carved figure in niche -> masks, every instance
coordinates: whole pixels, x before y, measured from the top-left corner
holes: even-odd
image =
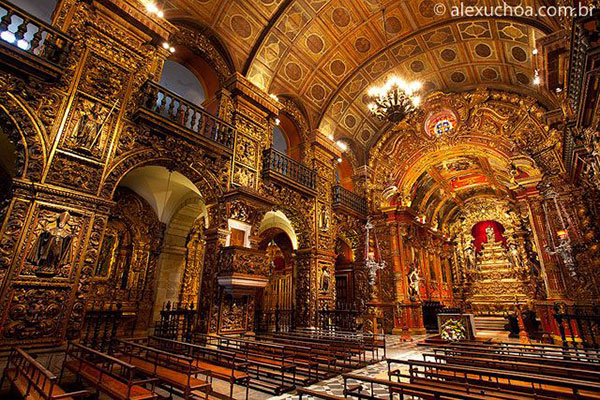
[[[513,242],[508,245],[509,258],[512,264],[516,269],[520,269],[523,265],[523,261],[519,252],[517,243]]]
[[[92,151],[98,142],[104,123],[108,117],[107,113],[99,103],[93,103],[88,101],[84,101],[77,109],[79,116],[77,123],[74,128],[74,145],[79,150],[88,153],[92,153]]]
[[[328,210],[325,206],[321,210],[319,218],[319,226],[321,230],[322,231],[326,231],[329,229],[330,225],[330,218]]]
[[[489,244],[491,244],[495,242],[495,235],[493,227],[489,226],[485,229],[487,242]]]
[[[420,283],[423,279],[420,277],[418,264],[416,261],[410,265],[410,271],[408,275],[408,289],[409,299],[412,301],[416,301],[420,300]]]
[[[44,277],[52,277],[57,275],[62,267],[70,263],[72,242],[72,227],[69,225],[70,215],[66,210],[58,216],[53,224],[48,224],[39,235],[36,239],[33,246],[29,252],[26,260],[36,266],[35,274]]]
[[[469,244],[465,249],[466,262],[467,270],[472,270],[476,268],[476,257],[474,249],[472,244]]]
[[[325,267],[321,269],[319,284],[320,291],[324,292],[328,292],[330,284],[331,277],[328,271],[327,267]]]

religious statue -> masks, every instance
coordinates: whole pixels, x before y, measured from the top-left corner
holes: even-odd
[[[321,231],[326,231],[329,229],[330,225],[330,218],[328,210],[325,206],[321,210],[319,217],[319,227]]]
[[[78,108],[79,118],[75,128],[74,145],[75,143],[76,148],[90,154],[97,143],[106,117],[101,105],[98,103],[84,102],[84,104]]]
[[[72,233],[69,225],[70,215],[66,210],[58,216],[54,224],[48,224],[36,239],[33,246],[29,252],[27,258],[28,261],[38,268],[35,269],[35,275],[46,277],[52,277],[57,275],[62,267],[70,262],[71,249],[72,243]]]
[[[329,291],[330,279],[331,278],[327,268],[322,268],[320,278],[319,287],[320,291],[325,292]]]
[[[491,244],[491,243],[495,242],[495,237],[494,228],[490,226],[488,226],[485,231],[486,233],[487,243]]]
[[[408,289],[409,299],[412,301],[418,301],[420,298],[420,282],[422,279],[420,278],[418,265],[416,262],[410,265],[410,271],[408,275]]]
[[[476,268],[476,258],[474,249],[472,244],[470,244],[466,246],[465,250],[466,262],[467,270],[471,270]]]
[[[517,243],[513,242],[509,244],[509,248],[508,250],[509,254],[509,258],[511,262],[516,269],[520,269],[523,265],[523,263],[520,253],[519,255],[518,247]]]

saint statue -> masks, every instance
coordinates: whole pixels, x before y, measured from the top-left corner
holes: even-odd
[[[491,243],[495,242],[495,236],[494,229],[492,226],[488,226],[485,231],[486,232],[487,242],[487,243],[491,244]]]
[[[514,242],[509,244],[509,256],[510,260],[514,267],[518,269],[522,267],[523,266],[523,262],[520,254],[519,253],[517,243]]]
[[[87,102],[78,109],[79,115],[79,119],[75,129],[75,135],[74,139],[76,147],[80,150],[91,153],[99,138],[104,120],[104,114],[102,108],[98,103],[94,104]]]
[[[409,299],[412,301],[418,301],[420,298],[420,282],[422,279],[420,278],[418,266],[416,262],[411,265],[411,269],[408,275],[408,289]]]
[[[72,243],[72,234],[69,226],[70,214],[66,211],[58,216],[54,224],[48,224],[36,239],[33,246],[29,252],[27,258],[28,261],[37,267],[35,271],[35,275],[46,277],[52,277],[57,275],[62,267],[70,262],[71,249]]]
[[[465,248],[466,260],[466,265],[468,270],[471,270],[476,268],[476,261],[475,252],[472,244],[470,244]]]
[[[325,292],[329,291],[330,279],[330,275],[326,267],[321,270],[321,273],[319,285],[320,291]]]

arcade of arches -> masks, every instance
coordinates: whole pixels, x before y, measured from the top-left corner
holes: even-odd
[[[38,15],[37,29],[56,39],[52,51],[14,16],[1,25],[0,102],[0,345],[58,346],[83,334],[88,311],[117,304],[124,311],[119,332],[146,334],[155,327],[165,306],[193,309],[197,315],[195,331],[208,334],[245,333],[271,328],[274,312],[296,328],[329,326],[338,312],[353,316],[345,328],[407,336],[425,332],[426,305],[460,309],[478,316],[502,317],[515,312],[515,304],[533,313],[546,340],[561,339],[553,314],[555,304],[590,306],[600,301],[599,162],[597,76],[593,74],[598,18],[473,17],[457,18],[432,13],[432,1],[316,1],[171,0],[158,2],[164,16],[148,11],[146,0],[60,0],[51,15]],[[394,74],[424,83],[418,109],[400,122],[382,122],[369,113],[367,89]],[[36,12],[36,7],[10,12],[14,0],[0,0],[1,16]],[[384,269],[368,271],[366,257],[385,262]],[[4,33],[12,30],[17,36],[13,45]],[[366,244],[366,221],[373,225]]]

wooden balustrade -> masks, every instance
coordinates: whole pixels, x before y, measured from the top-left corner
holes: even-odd
[[[148,81],[144,89],[145,94],[145,98],[142,105],[143,108],[175,125],[178,128],[192,133],[193,137],[201,137],[206,138],[227,148],[232,150],[234,143],[236,130],[234,126],[214,116],[202,108],[188,101],[167,89],[162,87],[154,82]]]
[[[194,304],[192,303],[188,305],[179,303],[175,304],[172,304],[168,301],[160,312],[160,320],[155,329],[154,335],[158,337],[185,341],[190,343],[197,320],[197,312],[194,308]]]
[[[592,348],[600,349],[600,307],[596,306],[569,306],[557,303],[554,307],[554,317],[558,325],[563,346],[567,347],[571,346],[575,347]]]
[[[0,50],[2,63],[20,71],[37,72],[45,77],[54,79],[58,78],[73,42],[72,38],[33,16],[6,0],[0,0]],[[27,54],[33,56],[28,58]]]
[[[292,309],[285,309],[273,308],[275,309],[258,310],[255,315],[255,330],[258,332],[288,332],[295,329],[294,310]]]
[[[280,152],[272,148],[263,151],[263,176],[268,177],[273,177],[282,178],[292,184],[308,190],[312,194],[316,193],[316,172],[312,169]]]
[[[333,197],[333,207],[336,208],[337,207],[346,208],[357,213],[361,215],[368,215],[368,209],[367,202],[365,198],[339,185],[335,185],[332,187]]]

